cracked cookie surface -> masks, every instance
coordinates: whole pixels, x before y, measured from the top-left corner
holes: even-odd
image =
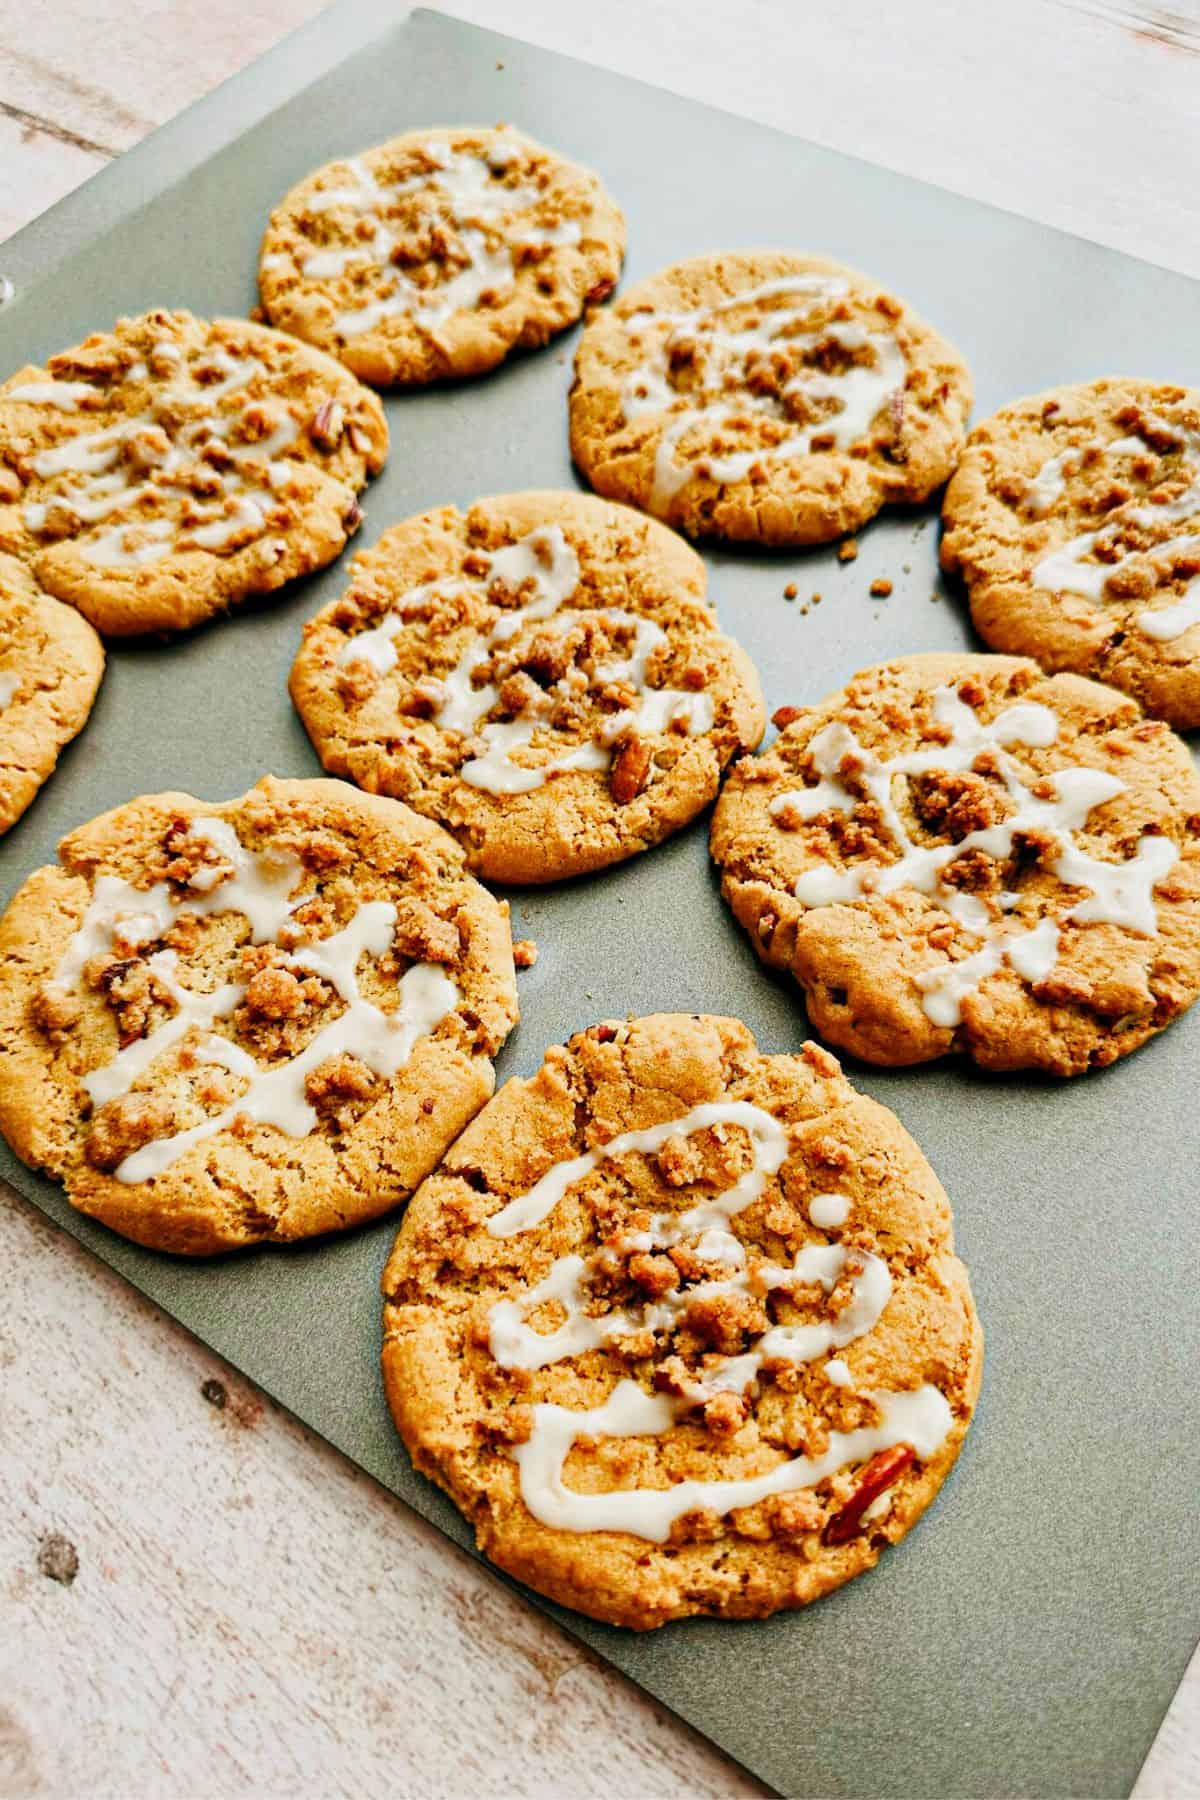
[[[639,283],[588,322],[577,353],[570,407],[571,447],[575,460],[597,493],[638,505],[690,535],[784,545],[822,543],[861,526],[888,503],[924,501],[947,480],[959,455],[971,396],[969,373],[960,355],[943,337],[871,278],[819,256],[764,251],[722,253],[674,265]]]
[[[1046,676],[1029,660],[995,656],[931,653],[870,668],[819,705],[775,714],[782,732],[765,754],[734,769],[714,813],[710,844],[726,897],[762,960],[789,971],[804,988],[810,1022],[826,1039],[871,1062],[904,1066],[960,1050],[988,1069],[1039,1068],[1065,1077],[1108,1064],[1144,1043],[1190,1006],[1200,988],[1200,783],[1184,744],[1160,721],[1147,719],[1129,696],[1072,674]]]
[[[1133,695],[1148,711],[1181,729],[1200,727],[1200,391],[1128,379],[1105,379],[1048,391],[1005,407],[973,431],[945,497],[941,563],[966,582],[974,624],[987,643],[997,650],[1032,656],[1048,671],[1070,670],[1102,679]]]
[[[444,1488],[474,1525],[480,1549],[502,1568],[553,1599],[608,1622],[645,1629],[694,1613],[743,1619],[805,1604],[864,1570],[907,1532],[934,1497],[960,1450],[978,1393],[983,1343],[965,1269],[954,1254],[950,1206],[927,1161],[890,1112],[853,1090],[830,1053],[810,1043],[794,1056],[764,1056],[738,1020],[660,1014],[591,1028],[550,1052],[532,1079],[509,1081],[414,1196],[385,1273],[384,1377],[393,1416],[418,1469]]]
[[[352,587],[309,624],[290,679],[293,698],[325,767],[369,789],[399,797],[453,831],[480,876],[511,883],[543,882],[594,870],[651,847],[696,816],[715,796],[723,767],[761,738],[765,718],[757,676],[742,648],[721,634],[705,597],[705,565],[677,535],[632,510],[571,493],[532,492],[480,500],[465,514],[447,506],[398,524],[354,559]]]
[[[596,175],[510,128],[457,127],[410,132],[354,157],[321,167],[290,191],[271,217],[262,245],[259,290],[271,322],[332,353],[366,381],[385,387],[476,375],[495,367],[514,347],[537,348],[578,319],[586,303],[606,297],[616,283],[624,250],[624,218]]]
[[[189,628],[334,560],[362,519],[356,495],[386,459],[387,427],[377,398],[332,358],[266,327],[242,320],[201,321],[186,312],[157,310],[92,336],[39,367],[28,365],[0,385],[0,549],[25,560],[46,592],[73,605],[106,636]]]
[[[492,1058],[518,1017],[508,913],[467,874],[457,844],[410,809],[327,780],[279,781],[267,777],[240,799],[212,806],[175,792],[137,799],[75,830],[60,845],[59,862],[30,874],[0,922],[0,1128],[19,1156],[63,1181],[73,1206],[151,1248],[192,1255],[311,1236],[374,1218],[403,1202],[493,1090]]]
[[[41,591],[23,562],[0,553],[0,832],[8,830],[27,808],[56,765],[60,752],[85,726],[103,674],[104,652],[96,632],[76,611]]]

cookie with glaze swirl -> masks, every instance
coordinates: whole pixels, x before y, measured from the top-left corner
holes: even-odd
[[[357,494],[385,460],[389,437],[380,402],[338,363],[290,337],[246,320],[199,320],[188,313],[156,310],[93,335],[39,367],[27,366],[0,385],[0,548],[26,562],[45,591],[75,606],[104,636],[180,630],[195,625],[333,561],[362,520]]]
[[[950,1206],[927,1161],[890,1112],[855,1091],[829,1053],[810,1043],[788,1057],[760,1054],[747,1027],[728,1018],[663,1015],[595,1026],[550,1051],[532,1078],[508,1082],[413,1198],[385,1273],[384,1378],[394,1419],[418,1469],[444,1488],[474,1526],[481,1551],[542,1594],[603,1620],[644,1630],[692,1614],[745,1619],[805,1604],[871,1566],[927,1509],[959,1454],[978,1394],[983,1344],[966,1271],[954,1253]]]
[[[61,1180],[74,1207],[156,1250],[192,1255],[309,1237],[375,1218],[404,1202],[493,1090],[492,1059],[518,1017],[508,912],[467,874],[459,846],[436,826],[401,805],[328,780],[264,781],[240,798],[213,806],[176,792],[139,798],[75,830],[61,843],[58,862],[31,873],[0,920],[0,1127],[18,1156]]]
[[[579,345],[570,402],[571,447],[576,462],[597,493],[642,507],[691,536],[786,546],[821,543],[862,526],[886,504],[923,502],[947,480],[959,456],[971,399],[970,375],[961,356],[943,336],[875,280],[821,256],[771,251],[707,255],[668,268],[632,287],[590,320]]]
[[[260,286],[263,305],[271,322],[335,355],[364,380],[385,387],[484,374],[517,348],[537,348],[578,319],[587,304],[608,296],[620,272],[625,236],[623,215],[595,174],[511,128],[444,127],[411,132],[314,172],[294,188],[273,212],[261,246]]]
[[[631,510],[572,493],[534,492],[480,499],[465,513],[443,507],[398,524],[354,559],[350,589],[309,624],[292,672],[292,696],[327,770],[401,799],[453,831],[478,875],[508,883],[544,882],[595,870],[650,848],[695,817],[715,797],[723,768],[760,739],[765,720],[757,676],[745,652],[721,632],[707,599],[704,563],[676,534]]]

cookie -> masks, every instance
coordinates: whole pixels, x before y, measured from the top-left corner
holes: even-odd
[[[73,610],[42,592],[23,563],[0,553],[0,832],[7,831],[24,812],[55,767],[61,750],[81,731],[89,716],[104,668],[104,650],[94,630]]]
[[[394,526],[354,559],[352,587],[309,624],[290,680],[293,697],[325,768],[370,790],[399,797],[453,831],[477,874],[503,883],[543,882],[603,867],[652,846],[693,818],[715,795],[724,765],[760,740],[765,720],[757,676],[742,649],[721,634],[705,599],[705,565],[674,533],[630,510],[570,493],[534,492],[480,500],[464,515],[451,505]]]
[[[819,705],[775,714],[784,729],[767,753],[734,769],[713,816],[711,846],[727,899],[763,961],[791,972],[804,988],[810,1023],[828,1040],[872,1063],[904,1066],[960,1050],[994,1071],[1038,1068],[1064,1077],[1109,1064],[1142,1044],[1190,1006],[1200,988],[1200,784],[1185,746],[1163,723],[1146,719],[1129,696],[1073,675],[1044,676],[1030,661],[996,656],[929,653],[868,669]]]
[[[156,311],[120,323],[37,367],[27,366],[0,386],[0,548],[25,560],[46,592],[77,607],[105,636],[184,629],[333,561],[362,519],[356,494],[385,461],[388,433],[379,401],[334,360],[261,325],[235,320],[201,321],[184,312]]]
[[[891,1113],[854,1090],[829,1052],[807,1043],[796,1056],[761,1055],[745,1025],[727,1018],[663,1015],[594,1027],[549,1052],[533,1079],[509,1081],[413,1198],[385,1273],[384,1377],[393,1417],[418,1469],[444,1488],[474,1526],[482,1552],[549,1598],[611,1623],[647,1629],[690,1614],[745,1618],[803,1605],[873,1565],[928,1507],[958,1454],[978,1395],[983,1343],[965,1269],[954,1254],[950,1206],[927,1161]]]
[[[362,379],[384,387],[477,375],[496,366],[516,347],[539,347],[579,318],[586,303],[607,296],[618,278],[624,249],[624,218],[596,175],[509,128],[458,127],[411,131],[361,155],[320,168],[295,187],[272,214],[262,245],[259,290],[271,322],[337,356]]]
[[[1109,379],[1051,390],[1007,406],[973,431],[944,503],[943,567],[965,579],[974,623],[985,641],[998,650],[1033,656],[1045,669],[1093,675],[1134,696],[1146,710],[1183,730],[1200,726],[1200,391],[1127,379]]]
[[[638,284],[589,321],[579,346],[570,405],[571,448],[576,462],[596,492],[640,506],[690,535],[786,546],[821,543],[862,526],[886,503],[923,501],[946,481],[958,457],[971,398],[969,370],[954,347],[872,279],[822,257],[776,252],[730,252],[677,264]]]
[[[518,1017],[508,912],[466,873],[461,852],[447,835],[403,806],[327,780],[280,781],[267,777],[242,798],[212,806],[174,792],[137,799],[72,832],[60,845],[59,862],[31,874],[0,921],[0,1128],[18,1156],[63,1181],[73,1206],[150,1248],[196,1255],[343,1229],[385,1213],[406,1199],[493,1090],[492,1057]]]

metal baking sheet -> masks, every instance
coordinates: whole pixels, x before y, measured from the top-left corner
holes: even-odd
[[[696,1621],[641,1638],[557,1612],[562,1623],[779,1790],[796,1795],[1110,1796],[1128,1792],[1198,1633],[1197,1266],[1200,1238],[1192,1156],[1200,1009],[1129,1060],[1072,1084],[982,1077],[965,1066],[850,1073],[919,1139],[948,1188],[989,1341],[983,1401],[959,1465],[927,1519],[876,1570],[803,1613],[748,1626]],[[689,254],[746,244],[813,248],[872,271],[910,299],[961,346],[976,373],[977,415],[1037,387],[1115,371],[1194,381],[1200,289],[1182,277],[638,84],[424,12],[395,29],[388,6],[349,0],[116,164],[0,250],[19,295],[0,315],[0,369],[52,352],[120,314],[158,303],[238,314],[253,305],[256,243],[270,204],[312,166],[415,125],[507,119],[601,170],[629,217],[628,280]],[[283,598],[175,642],[115,645],[93,721],[0,854],[5,899],[69,827],[134,794],[177,785],[212,800],[238,793],[264,772],[315,774],[318,767],[284,689],[302,622],[344,584],[337,565]],[[0,1167],[20,1191],[461,1545],[469,1534],[451,1505],[412,1472],[387,1419],[378,1373],[378,1278],[394,1225],[296,1249],[186,1265],[135,1248],[73,1214],[59,1192],[5,1155]],[[769,1051],[792,1049],[805,1033],[798,993],[760,968],[718,899],[701,820],[664,848],[595,878],[514,897],[515,925],[540,943],[540,962],[520,980],[524,1019],[500,1060],[500,1076],[534,1069],[545,1047],[597,1018],[663,1008],[740,1014]],[[938,582],[934,514],[895,512],[863,534],[858,562],[841,567],[831,550],[791,555],[709,552],[710,585],[723,621],[758,661],[770,704],[815,700],[866,662],[971,641],[963,604]],[[574,484],[564,429],[572,338],[477,381],[388,399],[392,460],[366,498],[365,542],[416,509],[519,487]],[[782,595],[790,581],[824,598],[805,615]],[[886,603],[867,597],[874,576],[896,584]]]

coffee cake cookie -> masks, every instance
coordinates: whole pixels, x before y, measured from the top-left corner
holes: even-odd
[[[447,506],[399,524],[354,559],[352,587],[309,625],[290,680],[293,697],[325,767],[372,790],[401,798],[454,832],[476,873],[504,883],[542,882],[594,870],[652,846],[694,817],[715,795],[723,767],[762,736],[764,713],[757,677],[742,649],[721,634],[705,598],[705,565],[674,533],[630,510],[570,493],[532,492],[480,500],[465,514]]]
[[[860,527],[887,503],[924,501],[948,479],[958,457],[971,398],[969,373],[957,350],[873,280],[822,257],[776,252],[730,252],[677,264],[638,284],[590,321],[580,343],[570,404],[571,448],[577,463],[598,493],[636,504],[691,535],[783,545],[820,543]]]
[[[499,364],[515,347],[538,347],[579,318],[586,303],[607,297],[618,277],[624,249],[624,219],[596,175],[511,129],[458,127],[411,131],[363,154],[319,169],[290,192],[271,217],[262,245],[260,284],[263,306],[273,323],[336,355],[361,378],[381,386],[477,375]]]
[[[782,733],[765,755],[734,770],[713,817],[712,846],[726,896],[764,961],[790,971],[803,986],[811,1024],[830,1041],[873,1063],[902,1066],[961,1050],[990,1069],[1040,1068],[1065,1077],[1108,1064],[1144,1043],[1189,1006],[1200,988],[1200,784],[1185,747],[1163,723],[1146,719],[1129,696],[1073,675],[1044,676],[1031,661],[995,656],[931,653],[868,669],[820,705],[776,714]]]
[[[335,559],[362,518],[356,495],[386,459],[387,429],[379,401],[334,360],[269,328],[238,320],[201,321],[184,312],[155,311],[127,320],[38,366],[27,366],[0,386],[0,547],[27,562],[45,590],[76,607],[106,636],[191,627],[253,595],[266,593]]]
[[[0,553],[0,832],[6,831],[20,817],[54,769],[61,750],[84,728],[105,667],[102,645],[92,627],[73,610],[42,592],[23,563]]]
[[[1130,693],[1150,712],[1183,730],[1200,726],[1200,391],[1127,379],[1107,379],[1050,391],[1009,405],[974,430],[945,498],[942,563],[965,578],[975,627],[995,649],[1033,656],[1044,668],[1095,675]]]
[[[690,1614],[754,1618],[805,1604],[873,1565],[927,1508],[959,1453],[978,1392],[983,1344],[965,1269],[954,1255],[950,1206],[927,1161],[890,1112],[854,1091],[829,1053],[809,1043],[796,1056],[762,1056],[745,1026],[729,1018],[665,1015],[592,1027],[549,1053],[534,1078],[507,1082],[413,1199],[385,1273],[384,1377],[393,1416],[417,1467],[447,1491],[475,1527],[479,1548],[502,1568],[556,1601],[612,1623],[647,1629]]]
[[[75,1207],[152,1248],[196,1255],[341,1229],[382,1214],[406,1199],[493,1090],[492,1058],[518,1017],[508,913],[466,873],[461,852],[445,832],[395,802],[361,795],[343,783],[265,779],[243,797],[215,807],[174,792],[138,799],[74,831],[60,846],[59,863],[31,874],[0,921],[0,1129],[23,1160],[61,1179]]]

